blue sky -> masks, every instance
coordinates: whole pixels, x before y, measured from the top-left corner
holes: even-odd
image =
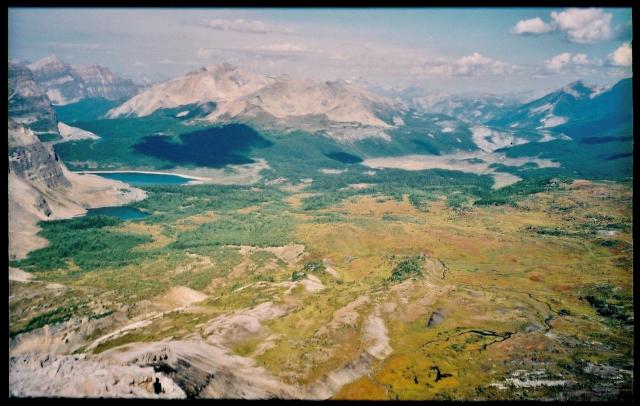
[[[227,62],[265,74],[282,74],[326,80],[345,79],[373,86],[416,86],[452,92],[515,92],[531,90],[549,90],[579,79],[596,84],[609,84],[631,75],[631,9],[495,8],[420,9],[9,9],[9,59],[33,61],[53,53],[71,64],[103,64],[118,74],[140,82],[165,80],[211,64]]]

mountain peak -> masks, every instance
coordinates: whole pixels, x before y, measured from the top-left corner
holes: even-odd
[[[567,93],[576,98],[580,98],[585,97],[589,95],[593,92],[593,87],[586,85],[582,80],[578,80],[571,83],[563,87],[561,90],[563,93]]]
[[[240,69],[236,66],[226,62],[222,62],[222,63],[207,66],[204,70],[211,72],[231,72]]]
[[[576,87],[585,86],[584,80],[580,79],[578,80],[577,80],[568,84],[566,87]]]
[[[64,67],[65,63],[56,55],[52,54],[41,59],[27,66],[32,70],[38,70],[42,69],[46,67]]]

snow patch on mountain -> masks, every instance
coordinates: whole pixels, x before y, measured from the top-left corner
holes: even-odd
[[[551,141],[556,140],[561,140],[570,141],[573,139],[572,138],[562,133],[558,135],[554,135],[549,132],[543,132],[543,137],[537,141],[540,143],[542,143]]]
[[[403,119],[401,117],[395,116],[394,115],[393,120],[394,125],[399,126],[403,126],[405,124]]]
[[[510,132],[496,130],[483,126],[475,126],[470,128],[472,135],[473,142],[483,151],[487,152],[491,152],[501,148],[528,143],[528,141],[522,138],[517,138]]]
[[[581,96],[582,95],[571,86],[570,85],[562,88],[562,91],[576,98],[580,98]]]
[[[554,116],[553,114],[550,114],[539,120],[543,124],[540,126],[536,128],[549,128],[553,127],[558,126],[567,122],[569,120],[565,117]]]
[[[534,115],[550,110],[555,106],[551,105],[553,104],[547,103],[540,106],[536,107],[530,109],[530,115]]]
[[[610,90],[612,87],[612,85],[606,85],[602,86],[593,86],[592,88],[592,92],[589,96],[590,99],[593,99],[601,94],[606,92]]]
[[[543,133],[543,137],[537,142],[542,143],[552,141],[556,139],[557,138],[553,136],[549,133]]]

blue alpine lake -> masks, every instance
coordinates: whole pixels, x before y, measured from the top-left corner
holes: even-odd
[[[144,218],[150,215],[135,208],[124,206],[116,206],[114,207],[105,207],[90,209],[87,210],[86,216],[106,216],[117,217],[123,220],[132,220]]]

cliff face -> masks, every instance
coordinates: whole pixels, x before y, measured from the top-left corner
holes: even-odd
[[[67,218],[85,214],[87,208],[119,205],[144,198],[145,194],[142,190],[131,187],[127,184],[93,175],[80,175],[69,171],[51,148],[40,142],[32,131],[10,119],[8,126],[9,164],[8,184],[9,226],[9,259],[24,258],[30,251],[47,245],[47,241],[37,235],[40,229],[37,223],[40,221]]]
[[[46,146],[36,138],[33,132],[26,128],[21,126],[14,121],[10,121],[8,127],[9,167],[9,172],[30,182],[35,182],[47,188],[67,188],[71,186],[70,182],[64,175],[57,155],[51,148]]]
[[[28,126],[37,131],[50,132],[57,133],[57,125],[56,116],[49,99],[46,94],[37,84],[34,79],[32,72],[26,67],[22,65],[14,63],[9,63],[8,76],[8,111],[9,117],[17,123]]]
[[[111,100],[117,100],[131,97],[138,92],[139,86],[128,80],[116,76],[107,68],[97,65],[84,66],[80,65],[74,66],[65,63],[55,56],[49,56],[27,66],[33,72],[35,81],[43,88],[51,101],[55,105],[62,105],[76,102],[86,98],[101,97]]]
[[[91,65],[89,66],[74,66],[73,69],[82,79],[84,83],[84,98],[101,97],[111,100],[117,100],[130,97],[138,93],[139,87],[130,80],[120,78],[116,76],[108,69],[99,65]]]
[[[37,235],[40,230],[38,222],[44,220],[62,219],[84,214],[87,208],[118,205],[143,198],[145,194],[142,190],[131,187],[124,183],[110,180],[92,175],[81,175],[69,172],[50,145],[42,143],[27,125],[32,126],[36,123],[47,123],[49,132],[58,133],[57,124],[48,98],[32,79],[29,70],[19,66],[14,66],[10,68],[9,89],[8,156],[8,181],[9,259],[24,258],[30,251],[47,245],[47,241]]]

